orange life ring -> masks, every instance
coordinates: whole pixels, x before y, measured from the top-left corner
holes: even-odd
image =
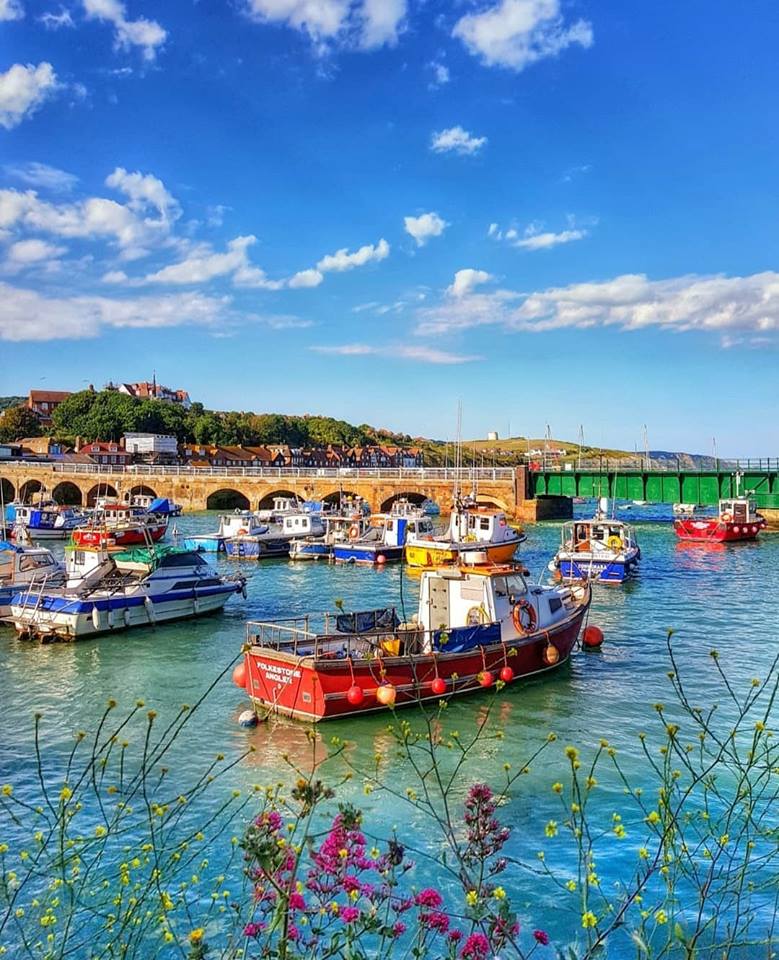
[[[239,536],[243,536],[248,535],[248,530],[245,528],[240,528],[237,532],[238,537]]]
[[[349,529],[348,534],[350,540],[355,540],[359,537],[360,533],[359,527],[357,524],[353,524]]]
[[[527,600],[523,598],[518,601],[512,608],[512,623],[519,634],[524,635],[532,634],[536,628],[538,620],[537,612],[534,606]],[[527,623],[523,619],[523,615],[527,617]]]
[[[721,516],[720,518],[722,522],[728,523],[732,521],[732,516],[733,515],[728,512],[724,512]]]
[[[585,539],[578,542],[575,547],[576,552],[588,552],[590,549],[590,541]]]

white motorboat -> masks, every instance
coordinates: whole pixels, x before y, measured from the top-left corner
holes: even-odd
[[[11,601],[14,595],[21,591],[28,589],[31,584],[45,584],[52,585],[65,580],[65,566],[57,561],[51,552],[43,547],[37,547],[0,541],[0,618],[6,618],[11,613]]]

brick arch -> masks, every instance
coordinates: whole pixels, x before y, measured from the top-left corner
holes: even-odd
[[[260,498],[258,505],[258,509],[271,509],[273,506],[273,500],[277,497],[285,497],[300,500],[304,499],[297,492],[287,489],[277,489],[269,492]]]
[[[37,495],[46,490],[45,484],[41,481],[33,478],[22,483],[19,488],[19,499],[25,503],[30,501]]]
[[[52,497],[58,504],[82,506],[83,502],[83,494],[80,488],[74,483],[70,481],[62,481],[55,486],[52,491]]]
[[[206,502],[207,509],[217,509],[224,510],[241,509],[246,510],[250,509],[250,502],[248,497],[241,492],[233,488],[220,488],[211,492],[208,496]]]
[[[16,489],[13,483],[9,480],[3,477],[0,477],[0,491],[2,502],[7,504],[15,499],[16,493]]]
[[[99,497],[110,497],[114,498],[118,497],[118,492],[116,488],[110,484],[103,482],[91,486],[87,494],[86,501],[88,506],[94,506]]]
[[[425,494],[415,491],[402,491],[394,494],[382,502],[380,511],[385,512],[389,511],[396,502],[402,499],[407,499],[411,504],[421,505],[428,499]]]
[[[157,499],[158,494],[154,489],[144,484],[138,484],[130,488],[130,489],[126,496],[129,499],[136,495],[146,496],[150,496]]]
[[[335,490],[321,496],[320,498],[325,504],[338,506],[341,497],[354,500],[359,498],[362,495],[352,490],[342,489],[344,490]]]
[[[492,494],[476,494],[476,503],[498,508],[508,514],[511,514],[511,508],[504,500]]]

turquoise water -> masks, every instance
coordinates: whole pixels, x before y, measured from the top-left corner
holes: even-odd
[[[482,743],[456,790],[462,797],[472,779],[500,782],[505,761],[518,768],[552,730],[559,739],[515,786],[501,816],[514,827],[511,854],[530,861],[542,847],[554,859],[555,849],[544,838],[544,823],[561,812],[549,785],[566,774],[562,746],[571,742],[585,751],[605,736],[618,750],[624,764],[640,780],[645,764],[637,734],[658,725],[652,703],[671,700],[665,644],[667,629],[673,627],[679,665],[694,701],[704,706],[723,696],[708,651],[715,645],[735,686],[745,686],[753,676],[764,676],[779,647],[779,614],[775,600],[779,562],[779,535],[767,533],[756,543],[723,547],[678,543],[666,516],[649,508],[634,508],[623,516],[636,524],[643,556],[638,578],[622,587],[596,587],[590,621],[603,628],[607,641],[599,653],[577,653],[570,664],[546,679],[513,685],[500,694],[494,710],[507,735],[503,741]],[[184,702],[193,703],[240,651],[245,621],[333,608],[336,598],[343,599],[346,609],[399,604],[401,571],[397,564],[380,570],[280,561],[242,564],[249,578],[248,599],[232,598],[222,615],[67,645],[40,646],[17,641],[12,630],[0,626],[0,783],[12,779],[18,796],[33,798],[37,792],[32,757],[32,713],[44,713],[46,759],[53,763],[70,749],[75,728],[92,729],[110,695],[128,710],[139,697],[166,719]],[[255,753],[230,771],[226,784],[237,788],[291,777],[284,755],[306,767],[311,750],[303,725],[278,719],[249,730],[238,727],[237,718],[248,702],[230,682],[228,672],[198,711],[176,753],[175,778],[194,780],[219,750],[231,757],[253,745]],[[526,924],[550,928],[557,943],[572,941],[580,933],[578,905],[546,884],[515,872],[504,879]],[[439,852],[424,818],[401,801],[378,793],[364,797],[359,776],[338,793],[363,807],[370,833],[385,835],[398,823],[427,854]],[[385,772],[398,785],[409,781],[407,764],[396,756],[384,717],[374,716],[321,728],[326,742],[334,733],[354,741],[348,756],[358,767],[378,752],[387,756]],[[543,576],[559,539],[559,523],[529,526],[521,555],[535,577]],[[600,876],[616,882],[633,861],[640,833],[629,829],[628,841],[608,846],[598,864]],[[493,698],[487,694],[451,702],[446,722],[467,736]],[[182,535],[214,529],[215,515],[189,514],[174,522]],[[622,804],[621,788],[605,781],[598,798],[607,817]],[[414,613],[418,582],[406,573],[402,582],[407,614]],[[419,855],[419,879],[439,879],[435,863]],[[220,569],[236,571],[237,562],[214,558]]]

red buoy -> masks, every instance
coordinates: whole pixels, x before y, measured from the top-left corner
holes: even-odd
[[[447,689],[446,681],[440,677],[436,677],[431,684],[431,688],[432,692],[436,695],[442,695],[446,693],[446,687]]]
[[[384,565],[386,562],[386,558],[383,554],[379,554],[376,558],[376,561],[377,565]]]
[[[598,626],[590,625],[585,628],[582,637],[583,643],[586,647],[593,648],[597,648],[601,646],[604,640],[604,635],[602,630]]]
[[[483,670],[478,676],[479,682],[483,688],[488,688],[493,684],[494,680],[494,676],[491,671],[487,670]]]
[[[242,661],[236,665],[232,673],[232,680],[235,685],[240,688],[245,688],[246,684],[246,666],[244,661]]]
[[[376,689],[376,698],[379,703],[386,706],[390,706],[394,704],[396,699],[396,690],[395,686],[389,683],[383,683]]]
[[[350,705],[355,706],[359,706],[364,701],[364,691],[359,685],[354,684],[347,690],[346,698]]]
[[[500,680],[506,683],[511,682],[514,677],[514,671],[510,666],[506,665],[501,669],[499,674]]]

